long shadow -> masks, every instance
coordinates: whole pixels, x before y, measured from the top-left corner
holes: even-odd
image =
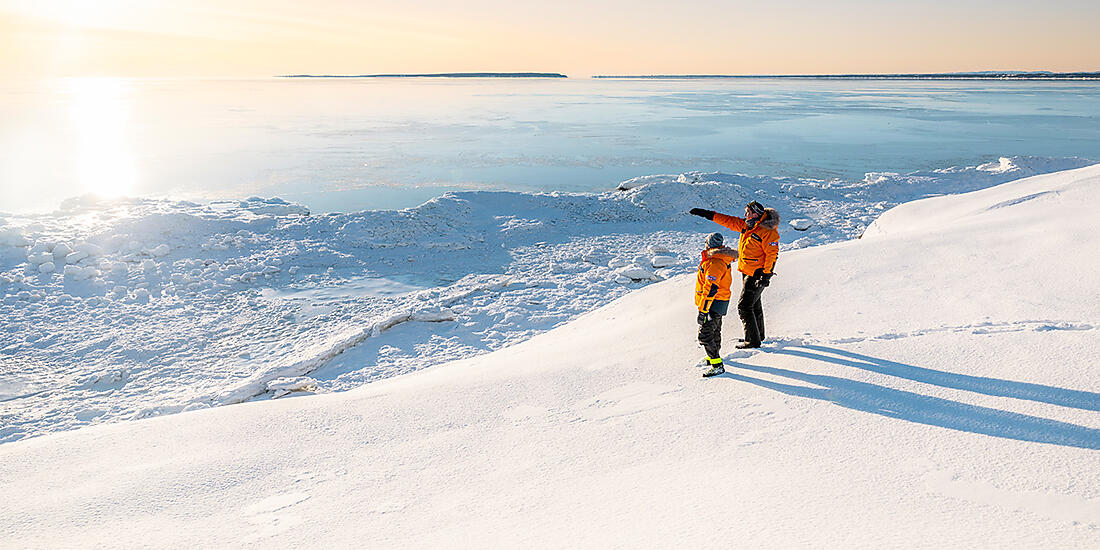
[[[1100,449],[1100,430],[1048,419],[942,399],[827,375],[812,375],[778,368],[738,364],[737,370],[748,370],[803,381],[820,387],[814,388],[768,381],[728,371],[722,377],[743,381],[790,395],[828,401],[847,408],[913,422],[961,431],[1017,440],[1089,449]]]
[[[1016,398],[1093,411],[1100,411],[1100,393],[1068,389],[1029,383],[951,373],[920,367],[823,346],[803,344],[796,347],[817,351],[821,353],[814,353],[797,349],[785,348],[769,350],[773,353],[790,355],[832,363],[948,388],[970,391],[992,396]]]

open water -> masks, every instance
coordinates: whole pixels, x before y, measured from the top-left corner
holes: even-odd
[[[88,193],[200,200],[276,196],[303,203],[318,212],[411,207],[447,191],[475,189],[582,192],[608,190],[620,181],[642,175],[700,170],[761,175],[860,180],[866,172],[904,172],[984,163],[1009,155],[1100,158],[1100,83],[1089,81],[1053,82],[951,81],[739,80],[444,79],[269,79],[253,80],[176,80],[76,79],[0,84],[0,212],[49,211],[67,197]]]

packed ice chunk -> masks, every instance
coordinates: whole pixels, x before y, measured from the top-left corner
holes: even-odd
[[[413,311],[412,318],[413,321],[428,322],[433,322],[454,321],[455,315],[451,309],[445,307],[430,307]]]
[[[277,197],[266,199],[254,196],[240,202],[239,207],[255,214],[263,214],[275,216],[281,216],[294,215],[307,216],[311,213],[305,206],[287,201]]]
[[[27,259],[28,263],[35,265],[40,265],[48,262],[52,263],[54,259],[52,253],[47,252],[32,254],[28,253]]]
[[[650,184],[660,184],[677,181],[683,176],[681,175],[650,175],[646,176],[642,176],[623,181],[619,183],[616,189],[620,191],[626,191]]]
[[[623,267],[627,265],[626,261],[620,258],[614,258],[608,262],[608,268],[615,269]]]
[[[657,255],[666,254],[670,252],[668,248],[664,246],[656,244],[652,244],[647,247],[648,254]]]
[[[53,246],[48,243],[43,242],[38,242],[32,246],[26,251],[28,256],[34,255],[47,254],[52,254]]]
[[[0,228],[0,246],[19,247],[29,246],[31,242],[28,238],[23,235],[21,231],[15,228],[6,228]]]
[[[668,255],[656,255],[658,256],[653,256],[650,260],[651,265],[655,268],[660,268],[667,267],[673,265],[677,263],[676,257]]]
[[[66,265],[63,272],[65,280],[76,281],[85,280],[96,276],[100,273],[93,268],[87,266],[87,268],[75,265]]]
[[[627,277],[633,280],[652,280],[656,279],[656,274],[648,268],[636,265],[631,265],[617,269],[615,274]]]
[[[84,242],[76,244],[75,249],[78,252],[82,252],[89,257],[95,257],[102,256],[104,252],[101,247],[92,243]]]
[[[68,255],[74,251],[68,244],[64,243],[60,243],[53,248],[52,253],[54,258],[56,262],[63,262]]]
[[[150,291],[145,288],[139,288],[134,291],[134,298],[136,302],[141,303],[146,303],[150,301],[151,295]]]
[[[590,250],[581,256],[581,260],[587,263],[592,264],[597,264],[601,263],[603,255],[598,251]]]
[[[812,220],[804,218],[790,220],[789,224],[792,228],[798,231],[806,231],[815,224]]]
[[[165,244],[160,244],[151,250],[150,252],[153,256],[158,257],[162,257],[168,255],[170,251],[169,245]]]
[[[275,392],[275,397],[281,397],[293,392],[309,392],[316,391],[318,386],[318,381],[310,377],[301,376],[297,377],[281,377],[267,382],[266,387],[268,391]]]
[[[997,174],[1010,172],[1018,169],[1018,167],[1011,158],[1004,157],[1000,157],[998,161],[979,165],[976,169],[979,171],[983,171]]]
[[[38,270],[42,273],[53,273],[56,268],[55,264],[51,261],[47,261],[42,263],[38,266]]]

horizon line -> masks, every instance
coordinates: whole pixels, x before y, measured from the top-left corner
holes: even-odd
[[[1100,71],[1079,71],[1059,72],[1043,70],[983,70],[981,71],[885,73],[816,73],[794,74],[655,74],[596,74],[586,77],[592,79],[807,79],[929,79],[1006,80],[1089,80],[1100,79]],[[558,78],[563,79],[572,78],[563,73],[553,72],[446,72],[442,73],[390,73],[368,74],[313,74],[305,73],[276,75],[275,78],[338,78],[343,79],[366,78]]]
[[[277,78],[569,78],[565,74],[553,72],[453,72],[451,73],[400,73],[378,74],[324,74],[318,75],[306,74],[277,75]]]
[[[1010,79],[1025,80],[1080,79],[1087,80],[1100,79],[1100,71],[1078,71],[1068,72],[1003,70],[1005,71],[978,71],[915,73],[835,73],[805,74],[660,74],[638,75],[591,75],[593,79],[937,79],[978,79],[999,80]]]

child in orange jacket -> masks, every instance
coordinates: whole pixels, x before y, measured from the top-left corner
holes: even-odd
[[[695,302],[699,311],[697,319],[699,325],[698,340],[707,353],[707,360],[711,368],[704,373],[704,377],[725,373],[720,353],[722,317],[727,313],[731,291],[732,276],[731,263],[737,259],[737,252],[724,246],[723,236],[719,233],[712,233],[707,237],[706,248],[702,253],[697,275]]]

